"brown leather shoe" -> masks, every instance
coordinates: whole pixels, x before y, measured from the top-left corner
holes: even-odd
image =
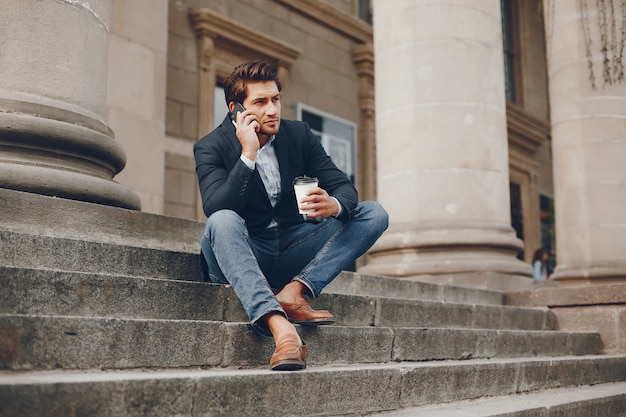
[[[281,306],[287,315],[290,322],[303,325],[314,326],[333,324],[335,320],[334,316],[329,312],[325,310],[315,310],[305,301],[297,303],[286,303],[280,302]]]
[[[270,360],[270,370],[283,370],[288,371],[302,369],[306,369],[307,344],[303,341],[301,342],[294,337],[288,336],[277,344],[276,348]]]

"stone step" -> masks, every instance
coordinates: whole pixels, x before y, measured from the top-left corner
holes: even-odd
[[[0,265],[31,268],[40,268],[98,273],[191,280],[201,280],[199,237],[204,226],[201,222],[75,201],[4,189],[0,194],[0,241],[4,250],[0,251]],[[347,273],[344,281],[342,273],[325,291],[346,294],[376,295],[385,294],[389,297],[411,298],[477,304],[502,304],[502,293],[488,290],[419,282],[406,279],[390,279],[384,281],[372,276],[353,276]]]
[[[52,270],[153,278],[194,281],[203,281],[199,250],[191,252],[185,250],[164,248],[157,246],[137,246],[116,242],[83,240],[0,230],[0,240],[5,248],[0,255],[0,264],[6,267],[47,269]],[[353,295],[381,295],[397,298],[479,304],[504,305],[504,292],[421,282],[416,281],[343,272],[326,288],[325,293]],[[142,242],[131,242],[138,245]],[[144,245],[151,243],[147,240]]]
[[[274,348],[273,340],[258,336],[248,324],[195,320],[162,320],[53,316],[0,315],[0,369],[21,370],[75,369],[98,369],[202,367],[266,367]],[[385,363],[392,362],[479,358],[578,355],[599,354],[603,345],[597,333],[541,331],[484,330],[443,328],[409,328],[326,326],[315,328],[299,326],[301,336],[309,345],[308,364],[317,365],[336,363]]]
[[[626,283],[621,282],[607,284],[581,285],[570,284],[553,288],[540,288],[524,291],[508,292],[504,294],[506,304],[520,306],[545,306],[561,308],[562,307],[593,306],[626,304]]]
[[[412,407],[395,411],[366,414],[372,417],[410,417],[417,416],[440,417],[512,417],[610,417],[622,417],[626,415],[626,382],[615,383],[546,390],[539,392],[484,398],[447,404],[430,405],[421,407]]]
[[[7,267],[42,269],[91,273],[103,273],[114,276],[116,275],[199,281],[203,280],[199,252],[192,252],[154,247],[131,246],[126,244],[92,241],[0,230],[0,243],[3,247],[0,257],[0,264]]]
[[[554,288],[539,288],[529,291],[522,291],[506,293],[507,304],[519,306],[548,306],[553,313],[559,324],[559,329],[593,330],[600,334],[604,344],[603,353],[626,353],[626,282],[617,283],[593,284],[569,284]]]
[[[357,273],[343,272],[325,288],[324,292],[328,293],[352,295],[366,295],[375,296],[384,295],[389,298],[412,299],[430,301],[436,301],[472,304],[503,305],[505,300],[504,293],[499,291],[423,282],[410,279],[377,276]]]
[[[553,330],[557,328],[557,323],[554,315],[548,308],[524,308],[475,304],[459,304],[455,303],[397,299],[384,297],[370,297],[375,303],[374,325],[381,326],[465,327],[469,328],[490,329],[535,330]],[[348,301],[340,295],[329,294],[319,298],[314,305],[318,308],[328,309],[341,318],[349,315],[342,310],[348,308],[353,308],[352,301]],[[367,317],[358,315],[361,311],[354,311],[350,317]],[[367,299],[362,297],[357,299],[364,303]]]
[[[56,237],[60,239],[75,240],[141,248],[151,248],[161,250],[196,254],[200,252],[199,240],[204,225],[196,221],[159,215],[138,211],[60,198],[50,197],[32,193],[0,189],[0,230],[14,232],[13,236],[24,235]],[[3,258],[9,251],[0,251],[0,264],[7,265]],[[38,254],[30,253],[31,257]]]
[[[626,356],[587,356],[575,357],[520,359],[507,359],[377,364],[311,367],[303,371],[286,373],[257,369],[208,369],[77,372],[57,371],[19,373],[7,372],[0,373],[0,416],[45,417],[79,415],[116,417],[155,416],[263,416],[361,415],[410,407],[559,388],[601,384],[626,381]]]
[[[230,286],[196,282],[72,272],[22,268],[0,267],[0,281],[3,291],[0,295],[0,314],[26,314],[150,318],[154,319],[247,321],[247,316]],[[329,309],[337,318],[337,324],[354,326],[413,327],[463,327],[479,329],[556,330],[556,321],[551,311],[545,308],[531,308],[402,299],[374,296],[335,294],[323,294],[311,303],[316,307]]]

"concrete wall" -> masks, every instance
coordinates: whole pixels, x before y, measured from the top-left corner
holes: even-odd
[[[130,187],[140,196],[143,211],[160,214],[164,212],[164,187],[165,103],[167,36],[167,0],[114,0],[113,15],[109,38],[109,47],[107,104],[106,117],[109,125],[115,133],[116,139],[123,147],[127,155],[127,166],[115,179]]]

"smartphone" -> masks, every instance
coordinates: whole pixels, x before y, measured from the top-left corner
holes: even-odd
[[[245,111],[245,108],[238,102],[237,102],[234,107],[232,112],[230,112],[230,116],[232,120],[236,123],[236,118],[238,113],[241,112]]]

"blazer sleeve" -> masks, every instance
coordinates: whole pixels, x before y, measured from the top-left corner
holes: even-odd
[[[250,170],[240,159],[240,152],[218,129],[205,137],[194,145],[194,156],[196,163],[196,170],[204,214],[208,217],[215,212],[222,209],[230,209],[240,214],[248,199],[254,170]]]

